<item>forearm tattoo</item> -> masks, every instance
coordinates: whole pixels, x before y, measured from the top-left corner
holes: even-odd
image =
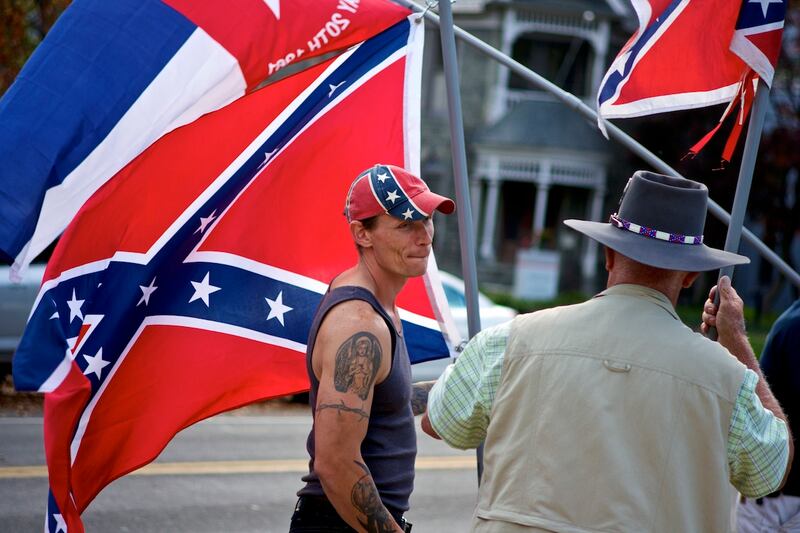
[[[332,409],[336,410],[340,413],[353,413],[360,416],[360,420],[369,419],[369,413],[359,408],[350,407],[346,405],[342,399],[339,404],[319,404],[316,409],[317,413],[325,409]]]
[[[351,503],[363,517],[359,515],[358,518],[359,523],[365,528],[367,532],[383,533],[395,531],[395,522],[381,501],[376,487],[369,471],[365,464],[354,461],[365,473],[354,485],[351,492]]]
[[[334,375],[334,385],[336,390],[340,392],[351,392],[357,394],[361,400],[366,400],[371,390],[380,366],[382,353],[379,341],[375,336],[368,332],[358,332],[345,341],[337,351]]]
[[[435,381],[424,382],[416,383],[412,385],[412,391],[411,402],[412,412],[414,416],[422,414],[426,411],[428,400],[428,396],[431,389],[435,383]]]

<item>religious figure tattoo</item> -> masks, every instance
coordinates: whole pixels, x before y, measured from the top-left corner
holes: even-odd
[[[365,516],[358,516],[358,521],[367,532],[374,533],[385,533],[395,531],[395,522],[381,501],[376,487],[369,471],[366,465],[358,461],[354,461],[365,473],[355,484],[351,492],[351,502],[358,512]]]
[[[332,409],[336,410],[340,413],[352,413],[358,415],[360,418],[360,420],[369,419],[369,413],[359,408],[350,407],[345,404],[341,399],[339,404],[319,404],[316,409],[317,412],[327,409]]]
[[[411,402],[412,412],[414,416],[422,414],[426,411],[428,400],[428,396],[431,389],[435,383],[435,381],[429,381],[425,382],[420,382],[412,385],[412,391]]]
[[[334,385],[336,390],[340,392],[351,392],[357,394],[361,400],[366,400],[371,390],[380,366],[382,353],[379,341],[375,336],[368,332],[358,332],[345,341],[337,351],[334,374]]]

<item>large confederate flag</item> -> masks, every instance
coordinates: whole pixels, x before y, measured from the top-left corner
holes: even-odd
[[[163,137],[96,192],[66,230],[48,266],[44,283],[13,364],[17,389],[45,391],[45,438],[51,490],[47,520],[49,530],[81,531],[80,514],[107,483],[153,460],[177,431],[204,418],[253,401],[306,389],[305,345],[312,314],[332,277],[358,259],[342,211],[348,184],[362,170],[380,162],[419,170],[419,85],[422,27],[405,19],[379,35],[322,64],[264,88]],[[428,277],[411,281],[398,300],[413,362],[447,355],[450,350],[437,320],[445,311],[435,304],[443,294],[432,263]]]
[[[82,204],[104,183],[162,135],[236,99],[289,64],[359,43],[405,18],[409,11],[386,0],[76,0],[66,9],[0,101],[0,262],[14,262],[12,273],[22,277],[26,266],[63,231]]]

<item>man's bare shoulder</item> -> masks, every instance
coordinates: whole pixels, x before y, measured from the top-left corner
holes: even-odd
[[[347,337],[360,331],[366,331],[380,337],[385,336],[388,341],[390,339],[389,328],[382,317],[371,304],[363,300],[354,299],[342,302],[330,309],[321,322],[318,337],[337,337],[342,336]]]

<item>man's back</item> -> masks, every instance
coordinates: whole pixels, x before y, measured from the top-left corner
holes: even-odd
[[[731,415],[746,368],[718,345],[691,331],[680,322],[666,296],[641,286],[621,285],[586,303],[519,317],[512,326],[486,440],[485,470],[477,516],[562,531],[724,531],[730,528],[730,509],[735,494],[728,480],[726,445]],[[478,521],[488,528],[494,522]]]
[[[760,497],[780,487],[793,452],[785,415],[761,375],[744,327],[743,302],[724,275],[703,306],[701,331],[717,328],[719,345],[694,333],[680,323],[673,308],[681,291],[691,286],[701,272],[748,262],[746,257],[703,245],[709,189],[699,182],[639,170],[627,181],[618,208],[607,222],[565,220],[565,224],[604,245],[609,289],[593,300],[577,306],[535,313],[477,334],[431,390],[428,412],[421,422],[424,431],[459,448],[471,447],[485,438],[485,472],[473,527],[475,531],[529,531],[540,530],[580,532],[617,531],[730,531],[734,487],[747,497]]]
[[[760,361],[765,376],[769,382],[776,397],[781,403],[789,420],[793,433],[800,432],[800,363],[800,300],[798,300],[783,313],[773,325],[768,336]],[[800,497],[800,467],[796,463],[790,472],[785,485],[782,490],[783,494]]]

